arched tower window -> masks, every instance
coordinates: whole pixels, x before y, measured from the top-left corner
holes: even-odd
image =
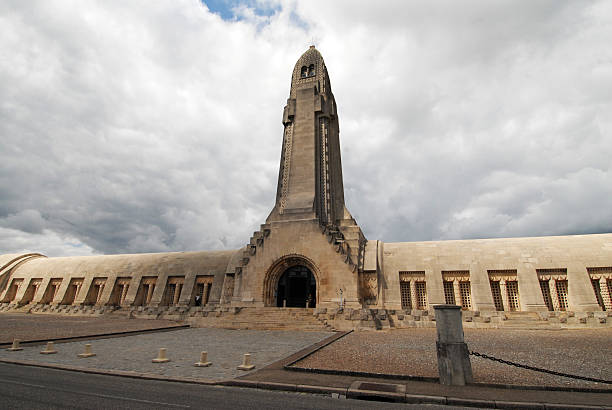
[[[307,70],[308,70],[306,66],[302,66],[301,71],[301,78],[305,78],[308,75]]]
[[[315,75],[315,71],[314,64],[310,64],[309,68],[308,69],[308,76],[313,76]]]

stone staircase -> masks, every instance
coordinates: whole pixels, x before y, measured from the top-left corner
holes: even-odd
[[[251,307],[247,308],[235,308],[225,312],[218,311],[210,312],[204,312],[200,315],[196,314],[186,319],[191,326],[198,327],[213,327],[233,329],[278,330],[324,331],[333,331],[335,329],[324,321],[313,314],[314,309],[310,308],[301,308]]]
[[[530,329],[535,329],[550,328],[552,324],[548,321],[544,321],[537,312],[500,312],[501,323],[503,328]]]

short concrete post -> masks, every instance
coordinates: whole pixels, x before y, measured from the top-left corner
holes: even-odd
[[[6,350],[11,351],[19,351],[24,349],[20,347],[20,339],[14,339],[11,347]]]
[[[45,349],[40,352],[42,354],[53,354],[57,353],[57,350],[54,349],[54,342],[50,341],[48,341],[46,346]]]
[[[86,358],[94,356],[96,356],[96,354],[92,352],[91,344],[85,344],[85,349],[84,353],[78,354],[78,357],[82,358]]]
[[[153,363],[163,363],[168,362],[171,360],[167,358],[166,353],[167,349],[165,348],[160,348],[158,353],[158,357],[153,359],[152,360]]]
[[[201,352],[200,361],[194,364],[194,366],[199,367],[207,367],[211,366],[212,363],[207,360],[207,354],[206,350]]]
[[[467,346],[464,341],[464,336],[462,324],[460,306],[454,305],[434,305],[437,333],[437,355],[440,384],[449,385],[465,385],[473,382],[472,370]]]
[[[237,369],[246,371],[251,370],[255,368],[255,365],[251,364],[251,355],[247,353],[245,355],[244,353],[243,361],[242,365],[238,366]]]

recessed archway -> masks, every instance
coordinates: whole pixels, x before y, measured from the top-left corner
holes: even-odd
[[[276,294],[276,307],[315,307],[316,303],[314,296],[316,293],[316,281],[313,274],[306,266],[300,265],[295,265],[286,269],[279,279]]]
[[[301,255],[288,255],[281,258],[271,265],[265,277],[263,289],[264,293],[263,298],[266,306],[287,307],[315,307],[318,300],[318,291],[319,273],[317,268],[311,260]]]

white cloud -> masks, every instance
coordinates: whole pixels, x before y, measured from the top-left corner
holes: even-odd
[[[347,205],[370,238],[388,241],[608,232],[612,230],[611,112],[612,78],[612,4],[604,1],[585,3],[551,1],[518,5],[514,2],[386,2],[384,8],[373,2],[260,2],[275,14],[263,17],[248,5],[234,9],[240,19],[226,21],[196,1],[4,1],[0,7],[0,193],[1,253],[26,248],[52,254],[78,254],[79,250],[104,253],[239,248],[265,219],[274,202],[282,135],[281,113],[288,94],[292,66],[314,36],[326,61],[339,110]],[[10,234],[23,243],[11,246]]]
[[[61,256],[65,255],[76,256],[88,256],[98,254],[93,249],[76,238],[59,234],[49,230],[45,230],[39,233],[30,233],[15,229],[6,228],[0,226],[0,249],[5,253],[29,253],[33,252],[42,253],[48,256]]]

